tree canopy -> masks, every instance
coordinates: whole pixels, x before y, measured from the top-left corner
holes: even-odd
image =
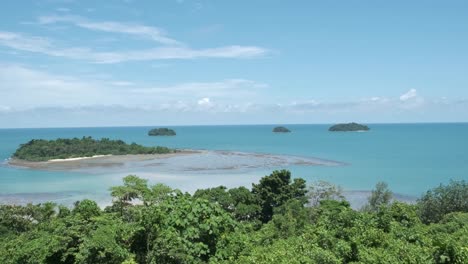
[[[53,140],[34,139],[20,146],[13,155],[14,158],[29,161],[47,161],[53,159],[63,159],[81,157],[91,157],[97,155],[116,155],[139,154],[162,154],[174,152],[174,150],[164,147],[159,146],[153,147],[146,147],[135,143],[127,144],[121,140],[112,140],[107,138],[103,138],[99,140],[91,137],[79,138],[65,139],[61,138]]]
[[[442,185],[426,192],[418,201],[419,207],[419,212],[423,221],[427,223],[439,222],[447,213],[462,211],[468,211],[468,184],[464,181],[452,181],[447,185]]]
[[[305,180],[292,178],[288,171],[275,171],[260,180],[251,190],[243,187],[229,189],[223,186],[197,190],[193,196],[162,184],[150,185],[147,180],[131,175],[124,178],[123,185],[110,188],[113,204],[102,209],[92,200],[77,201],[71,209],[51,203],[24,206],[0,205],[0,263],[161,263],[165,264],[190,263],[242,264],[247,263],[323,263],[327,264],[350,263],[455,263],[460,264],[468,262],[468,209],[462,205],[466,200],[466,184],[462,182],[452,182],[447,186],[441,186],[429,191],[415,205],[386,200],[387,187],[380,183],[374,191],[376,199],[369,199],[379,210],[356,211],[352,209],[347,201],[340,195],[340,188],[324,182],[314,183],[306,194]],[[444,211],[436,211],[437,216],[427,225],[425,206],[431,198],[444,203],[457,204]],[[306,197],[314,198],[314,202],[305,207]]]
[[[149,136],[175,136],[176,134],[176,133],[173,129],[165,128],[154,128],[156,129],[151,129],[148,133]]]
[[[353,122],[351,123],[346,123],[338,124],[334,125],[329,128],[329,131],[335,132],[339,132],[358,131],[367,131],[371,129],[367,126]]]
[[[277,126],[279,127],[275,127],[273,130],[273,132],[278,133],[287,133],[291,132],[288,128],[281,126]]]

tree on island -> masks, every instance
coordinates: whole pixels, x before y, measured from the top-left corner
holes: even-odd
[[[55,140],[34,139],[25,144],[20,145],[20,146],[13,155],[13,158],[22,160],[35,162],[40,161],[47,161],[53,159],[62,159],[82,157],[91,157],[97,155],[116,155],[139,154],[162,154],[174,152],[174,150],[164,147],[159,146],[153,147],[146,147],[135,143],[127,144],[121,140],[111,140],[107,138],[103,138],[100,140],[94,139],[91,137],[84,137],[80,139],[79,138],[65,139],[60,138]]]
[[[177,133],[173,130],[168,128],[154,128],[156,129],[151,129],[148,133],[149,136],[175,136],[176,134]]]
[[[339,132],[358,131],[367,131],[371,129],[367,126],[353,122],[351,123],[346,123],[338,124],[334,125],[329,128],[329,131],[335,132]]]
[[[288,128],[281,126],[277,126],[279,127],[275,127],[273,130],[274,133],[287,133],[291,132]]]

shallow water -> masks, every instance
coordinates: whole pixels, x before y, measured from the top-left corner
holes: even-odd
[[[276,134],[271,132],[272,126],[263,125],[253,126],[208,126],[172,127],[178,132],[176,137],[148,137],[147,132],[151,127],[87,128],[36,129],[8,129],[0,130],[0,159],[7,159],[20,144],[34,138],[53,139],[59,137],[73,137],[92,136],[96,138],[108,137],[151,146],[160,145],[177,148],[238,151],[307,157],[346,163],[346,166],[304,166],[294,165],[238,167],[227,170],[210,169],[204,170],[207,166],[206,161],[195,160],[185,157],[176,160],[164,168],[150,167],[145,169],[97,170],[90,172],[40,171],[2,166],[0,170],[0,202],[38,202],[49,199],[63,203],[67,203],[87,197],[99,200],[106,204],[109,200],[108,193],[109,187],[120,183],[123,176],[133,173],[148,179],[152,182],[162,182],[186,191],[223,184],[229,187],[243,185],[248,186],[273,169],[290,169],[295,177],[302,177],[310,182],[320,179],[329,181],[340,185],[349,191],[368,191],[379,181],[385,181],[394,192],[412,197],[418,196],[426,190],[453,179],[468,179],[468,124],[463,124],[388,124],[370,125],[371,131],[363,133],[332,133],[327,131],[328,125],[287,125],[294,132],[285,134]],[[213,164],[217,163],[215,158],[209,160]]]

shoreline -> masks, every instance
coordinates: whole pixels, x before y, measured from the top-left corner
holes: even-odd
[[[29,203],[38,204],[52,201],[65,206],[72,206],[77,199],[94,199],[102,209],[111,205],[111,197],[108,193],[96,192],[72,191],[62,191],[60,192],[34,192],[12,193],[0,193],[0,205],[25,205]],[[351,205],[353,209],[358,210],[368,202],[368,198],[372,195],[372,190],[343,190],[342,194]],[[392,201],[399,201],[408,204],[415,204],[419,196],[397,193],[393,193]],[[194,190],[183,190],[193,194]]]
[[[96,155],[89,157],[79,157],[63,159],[53,159],[46,161],[30,161],[13,158],[9,158],[5,163],[9,166],[20,167],[22,168],[44,170],[65,170],[86,167],[107,167],[115,165],[122,165],[127,162],[141,161],[163,159],[172,157],[202,153],[202,150],[195,150],[183,149],[173,153],[161,154],[137,154],[115,155],[110,154],[106,155]]]
[[[228,171],[232,171],[242,169],[256,169],[282,167],[294,165],[301,166],[340,166],[347,165],[346,163],[310,157],[302,157],[290,155],[271,154],[263,153],[216,150],[201,150],[183,149],[173,153],[163,154],[97,155],[90,157],[80,157],[64,159],[54,159],[47,161],[28,161],[12,158],[6,162],[7,165],[17,167],[30,169],[56,171],[72,171],[81,170],[87,171],[100,170],[104,169],[110,171],[120,168],[130,169],[134,170],[139,169],[154,169],[163,170],[168,169],[173,170],[199,172]]]
[[[106,154],[108,155],[94,155],[90,157],[77,157],[73,158],[57,159],[53,159],[45,161],[46,162],[58,162],[73,161],[86,159],[90,159],[109,156],[115,156],[111,154]]]

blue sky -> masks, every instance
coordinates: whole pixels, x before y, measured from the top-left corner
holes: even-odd
[[[4,1],[0,12],[0,127],[33,127],[228,124],[368,122],[468,122],[468,1],[367,1],[361,0],[333,1],[207,1],[171,0],[151,1],[131,0],[97,1],[50,0],[32,1]]]

